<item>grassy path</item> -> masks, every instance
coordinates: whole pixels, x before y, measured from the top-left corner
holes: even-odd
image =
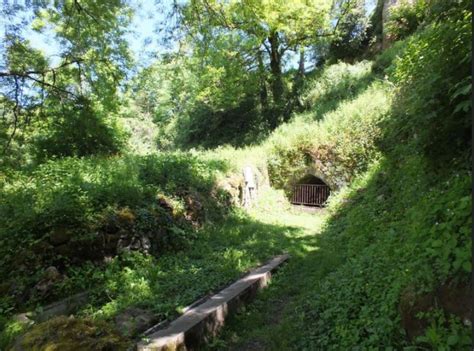
[[[299,338],[305,338],[300,327],[305,311],[304,306],[306,301],[318,282],[333,266],[333,258],[330,254],[326,255],[318,251],[317,240],[326,216],[323,211],[314,213],[304,213],[287,208],[273,205],[264,206],[263,202],[255,209],[250,211],[251,215],[263,223],[283,226],[285,224],[293,228],[298,228],[296,236],[311,238],[303,248],[289,247],[292,257],[288,264],[283,267],[275,276],[269,288],[263,291],[255,301],[229,320],[228,324],[219,337],[208,345],[208,350],[294,350]]]

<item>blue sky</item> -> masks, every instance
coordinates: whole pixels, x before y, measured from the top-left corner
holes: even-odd
[[[156,32],[157,23],[165,20],[164,15],[171,5],[171,0],[160,0],[158,5],[154,0],[132,0],[135,13],[129,29],[130,31],[126,37],[131,51],[138,65],[143,67],[149,64],[157,53],[162,53],[168,50],[160,44],[160,34]],[[25,36],[29,39],[33,46],[45,52],[46,56],[50,57],[51,63],[54,64],[59,51],[59,47],[50,33],[38,34],[31,30],[25,30]],[[366,3],[366,8],[370,13],[375,7],[376,0],[368,0]],[[294,57],[290,57],[287,68],[297,65],[297,58],[295,54]],[[3,30],[7,24],[5,19],[0,17],[0,24]],[[31,13],[26,12],[27,16],[31,16]],[[21,0],[16,1],[21,4]]]
[[[134,9],[134,15],[129,28],[129,32],[126,36],[131,52],[138,63],[146,64],[150,61],[150,57],[159,52],[163,52],[168,49],[159,44],[159,35],[155,32],[157,23],[164,20],[164,12],[171,7],[171,0],[161,0],[156,5],[154,0],[133,0],[131,2]],[[28,28],[23,28],[24,35],[30,42],[32,46],[44,52],[46,56],[50,58],[52,64],[54,64],[59,52],[59,47],[54,38],[53,33],[46,31],[43,33],[38,33]],[[33,14],[30,7],[23,5],[28,4],[28,0],[8,0],[0,5],[4,11],[8,9],[14,9],[15,2],[24,7],[18,7],[14,17],[3,16],[0,12],[0,39],[2,42],[7,26],[24,18],[33,19]]]

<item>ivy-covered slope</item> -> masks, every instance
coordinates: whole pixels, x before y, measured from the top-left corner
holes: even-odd
[[[330,143],[333,159],[356,159],[359,154],[363,162],[351,169],[342,161],[341,172],[350,170],[349,184],[330,201],[329,218],[324,229],[319,233],[316,251],[293,263],[277,278],[273,287],[251,311],[238,317],[220,340],[215,341],[216,348],[235,344],[239,347],[257,344],[266,349],[333,350],[406,349],[468,350],[470,345],[472,287],[471,276],[471,151],[470,118],[471,13],[465,1],[447,4],[430,14],[431,18],[412,35],[380,55],[373,66],[373,79],[382,78],[390,88],[381,99],[372,86],[340,98],[335,110],[324,112],[324,94],[317,94],[315,116],[322,121],[317,124],[299,122],[281,127],[274,136],[269,152],[270,179],[274,185],[282,187],[300,173],[321,159],[321,152],[314,158],[312,151]],[[327,68],[323,76],[339,70],[350,71],[340,65]],[[385,102],[378,115],[371,101]],[[324,89],[336,87],[341,79],[334,79]],[[318,90],[324,84],[324,79],[315,85]],[[339,119],[354,127],[346,128]]]

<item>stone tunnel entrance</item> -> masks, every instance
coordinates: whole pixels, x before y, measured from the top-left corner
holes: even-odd
[[[328,185],[323,181],[319,178],[312,175],[307,175],[299,180],[297,184],[295,184],[293,188],[293,192],[291,196],[291,203],[296,205],[315,206],[321,207],[325,206],[327,200],[330,194],[330,189]]]

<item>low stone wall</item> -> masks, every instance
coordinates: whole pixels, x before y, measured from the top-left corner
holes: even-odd
[[[88,302],[90,297],[90,293],[86,291],[68,297],[64,299],[42,307],[39,311],[22,313],[15,316],[15,318],[18,322],[23,323],[30,324],[43,322],[54,317],[59,316],[66,316],[73,313],[82,306]]]

